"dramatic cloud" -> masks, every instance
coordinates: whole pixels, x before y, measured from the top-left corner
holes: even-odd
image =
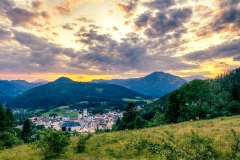
[[[1,12],[6,11],[13,8],[15,5],[15,3],[13,1],[9,0],[1,0],[0,3],[0,9],[1,9],[0,13],[3,13]]]
[[[11,41],[12,37],[12,35],[10,31],[4,30],[0,28],[0,42],[7,42]]]
[[[72,7],[74,7],[78,6],[79,3],[84,2],[84,0],[64,0],[59,2],[63,2],[61,4],[53,8],[55,12],[59,13],[63,15],[71,15],[72,11]]]
[[[12,21],[12,25],[15,26],[21,26],[25,27],[34,26],[40,26],[40,25],[37,21],[39,20],[40,16],[38,13],[30,12],[24,9],[18,8],[13,8],[15,9],[8,10],[7,13],[8,18]]]
[[[118,7],[123,11],[126,13],[125,17],[131,17],[136,10],[139,2],[139,0],[130,0],[132,1],[128,1],[127,4],[121,4],[123,3],[118,4]]]
[[[184,23],[191,17],[192,13],[191,9],[187,8],[183,8],[185,9],[171,10],[167,13],[169,14],[165,14],[164,12],[158,12],[153,16],[148,19],[148,23],[149,27],[145,30],[145,36],[146,34],[149,38],[153,38],[161,36],[169,32],[178,32],[178,29],[183,29],[184,27]],[[141,15],[140,16],[141,18]]]
[[[151,15],[150,13],[144,13],[142,14],[136,19],[135,24],[138,28],[145,27],[148,25],[149,17],[150,19]]]
[[[144,3],[145,5],[146,6],[150,8],[151,9],[164,10],[174,5],[175,4],[174,0],[153,0],[152,2],[148,2]]]
[[[234,40],[228,43],[212,47],[206,50],[200,51],[195,52],[187,55],[185,56],[186,60],[195,61],[201,61],[210,60],[218,58],[233,58],[234,56],[234,60],[238,60],[239,57],[238,56],[240,53],[240,39],[236,40]]]
[[[70,8],[59,6],[58,6],[54,7],[54,9],[55,11],[64,15],[70,15],[71,13],[71,12]]]
[[[52,18],[51,14],[45,11],[44,10],[41,14],[42,18],[48,20],[50,20]]]
[[[41,9],[44,5],[44,3],[40,1],[34,1],[33,0],[32,5],[35,10],[37,10]]]
[[[126,0],[114,1],[92,0],[64,0],[58,1],[36,0],[21,1],[19,0],[0,0],[0,63],[1,73],[10,73],[10,70],[13,74],[26,73],[31,73],[36,74],[47,73],[59,75],[60,73],[73,74],[100,74],[123,75],[127,78],[133,73],[140,76],[155,71],[160,71],[169,72],[173,74],[185,75],[198,73],[213,76],[221,72],[239,65],[240,59],[240,0],[216,0],[212,1],[204,0],[199,1],[185,0]],[[204,67],[207,63],[211,63],[208,67]]]
[[[61,48],[61,47],[49,42],[48,43],[46,39],[40,38],[39,38],[31,34],[22,32],[14,31],[14,36],[15,40],[25,47],[29,48],[29,52],[27,61],[30,64],[36,65],[40,67],[43,67],[43,69],[48,69],[52,70],[56,69],[57,66],[61,65],[61,57],[66,57],[73,58],[75,57],[75,53],[73,49],[67,48]]]

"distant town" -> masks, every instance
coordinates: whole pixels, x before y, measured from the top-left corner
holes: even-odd
[[[60,116],[56,114],[50,114],[49,117],[37,116],[35,116],[31,118],[29,118],[30,121],[37,126],[38,125],[42,125],[46,128],[52,128],[58,130],[67,130],[72,132],[87,133],[95,133],[96,129],[102,130],[111,129],[118,119],[123,117],[123,112],[117,111],[109,111],[108,113],[102,114],[93,114],[86,109],[84,109],[80,111],[74,110],[68,110],[63,112],[78,112],[78,116],[77,117],[61,116]],[[13,113],[16,114],[27,112],[26,110],[14,110]],[[139,105],[137,108],[140,109]]]

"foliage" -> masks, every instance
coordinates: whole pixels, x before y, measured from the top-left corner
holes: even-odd
[[[17,122],[11,110],[9,109],[11,108],[7,108],[6,112],[5,116],[6,114],[6,122],[7,130],[11,130],[15,127],[17,126]]]
[[[33,138],[32,135],[33,137],[33,129],[31,125],[31,123],[29,119],[27,119],[24,121],[23,128],[21,133],[21,137],[24,142],[27,143],[31,142]]]
[[[231,157],[230,158],[234,160],[236,160],[240,158],[240,139],[235,130],[231,129],[233,130],[231,130],[234,138],[234,142],[236,143],[233,143],[231,148],[232,150]]]
[[[6,111],[4,111],[3,107],[0,103],[0,149],[9,148],[10,148],[17,145],[22,144],[22,141],[18,139],[19,137],[19,130],[15,128],[16,124],[16,121],[11,110],[8,107]]]
[[[57,131],[50,129],[47,129],[40,131],[40,140],[36,142],[36,147],[40,149],[41,154],[46,158],[50,158],[57,157],[61,154],[64,154],[68,145],[70,144],[70,134],[69,132]]]
[[[91,136],[91,134],[86,134],[88,135],[80,135],[79,140],[78,140],[76,149],[77,153],[81,153],[85,151],[86,146],[86,142]]]
[[[3,149],[7,148],[11,148],[18,145],[22,144],[23,142],[17,138],[14,134],[10,132],[4,131],[5,132],[0,132],[0,150]]]
[[[173,91],[168,97],[168,102],[165,112],[165,122],[168,123],[176,123],[178,118],[180,114],[179,112],[180,104],[181,103],[178,97],[179,91],[177,90],[175,91]]]
[[[141,119],[141,117],[140,116],[136,116],[134,123],[134,129],[137,129],[144,128],[146,124],[145,120]]]
[[[7,124],[6,123],[6,114],[3,109],[3,107],[0,103],[0,132],[2,132],[6,130],[7,129],[7,125],[6,127]]]
[[[118,127],[118,130],[130,129],[134,129],[135,124],[135,120],[137,116],[137,112],[136,107],[133,102],[130,102],[128,106],[126,107],[125,112],[123,115],[123,117]]]

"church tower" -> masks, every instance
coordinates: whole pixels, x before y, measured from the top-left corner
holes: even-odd
[[[81,111],[78,113],[78,120],[82,119],[83,117],[83,115]]]

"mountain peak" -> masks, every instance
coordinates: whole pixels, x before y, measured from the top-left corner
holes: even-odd
[[[74,81],[67,77],[61,77],[59,78],[53,82],[62,83],[67,83],[72,82]]]
[[[154,72],[142,78],[146,79],[159,80],[160,80],[164,78],[175,77],[177,76],[174,76],[168,73],[160,72]]]

